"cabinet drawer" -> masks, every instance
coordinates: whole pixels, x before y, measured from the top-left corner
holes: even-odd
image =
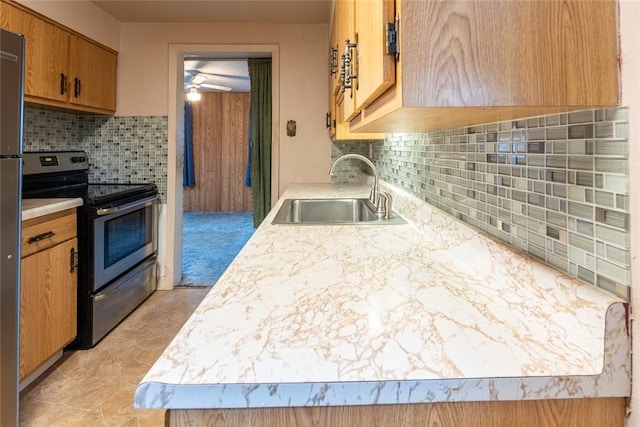
[[[70,209],[22,222],[22,256],[23,258],[39,251],[44,250],[75,237],[77,233],[76,228],[76,213],[75,209]]]

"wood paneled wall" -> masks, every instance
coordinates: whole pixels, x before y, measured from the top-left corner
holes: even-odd
[[[251,188],[244,186],[248,154],[248,126],[250,102],[250,93],[202,93],[202,100],[193,103],[193,134],[196,187],[184,189],[183,211],[231,212],[252,210]]]

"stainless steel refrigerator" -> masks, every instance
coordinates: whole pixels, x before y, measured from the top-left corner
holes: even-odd
[[[18,426],[19,378],[19,323],[21,231],[22,138],[24,79],[24,37],[0,29],[0,426]]]

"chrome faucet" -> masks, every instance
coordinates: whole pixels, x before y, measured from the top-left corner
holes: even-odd
[[[329,173],[330,176],[335,176],[334,171],[336,164],[343,160],[352,159],[357,159],[366,163],[371,169],[374,175],[374,184],[371,190],[369,198],[370,203],[374,206],[376,214],[380,215],[387,219],[389,218],[391,211],[391,197],[386,193],[381,194],[379,187],[379,175],[376,166],[367,158],[359,154],[346,154],[336,159],[332,164]],[[385,204],[381,203],[380,196],[382,195],[385,200]]]

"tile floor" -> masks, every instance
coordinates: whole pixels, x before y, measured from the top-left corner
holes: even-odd
[[[91,427],[96,426],[164,426],[164,411],[134,409],[132,405],[134,390],[141,379],[211,288],[182,288],[169,291],[157,291],[105,338],[92,349],[65,353],[61,360],[21,393],[20,406],[20,426],[66,427],[73,426]]]

